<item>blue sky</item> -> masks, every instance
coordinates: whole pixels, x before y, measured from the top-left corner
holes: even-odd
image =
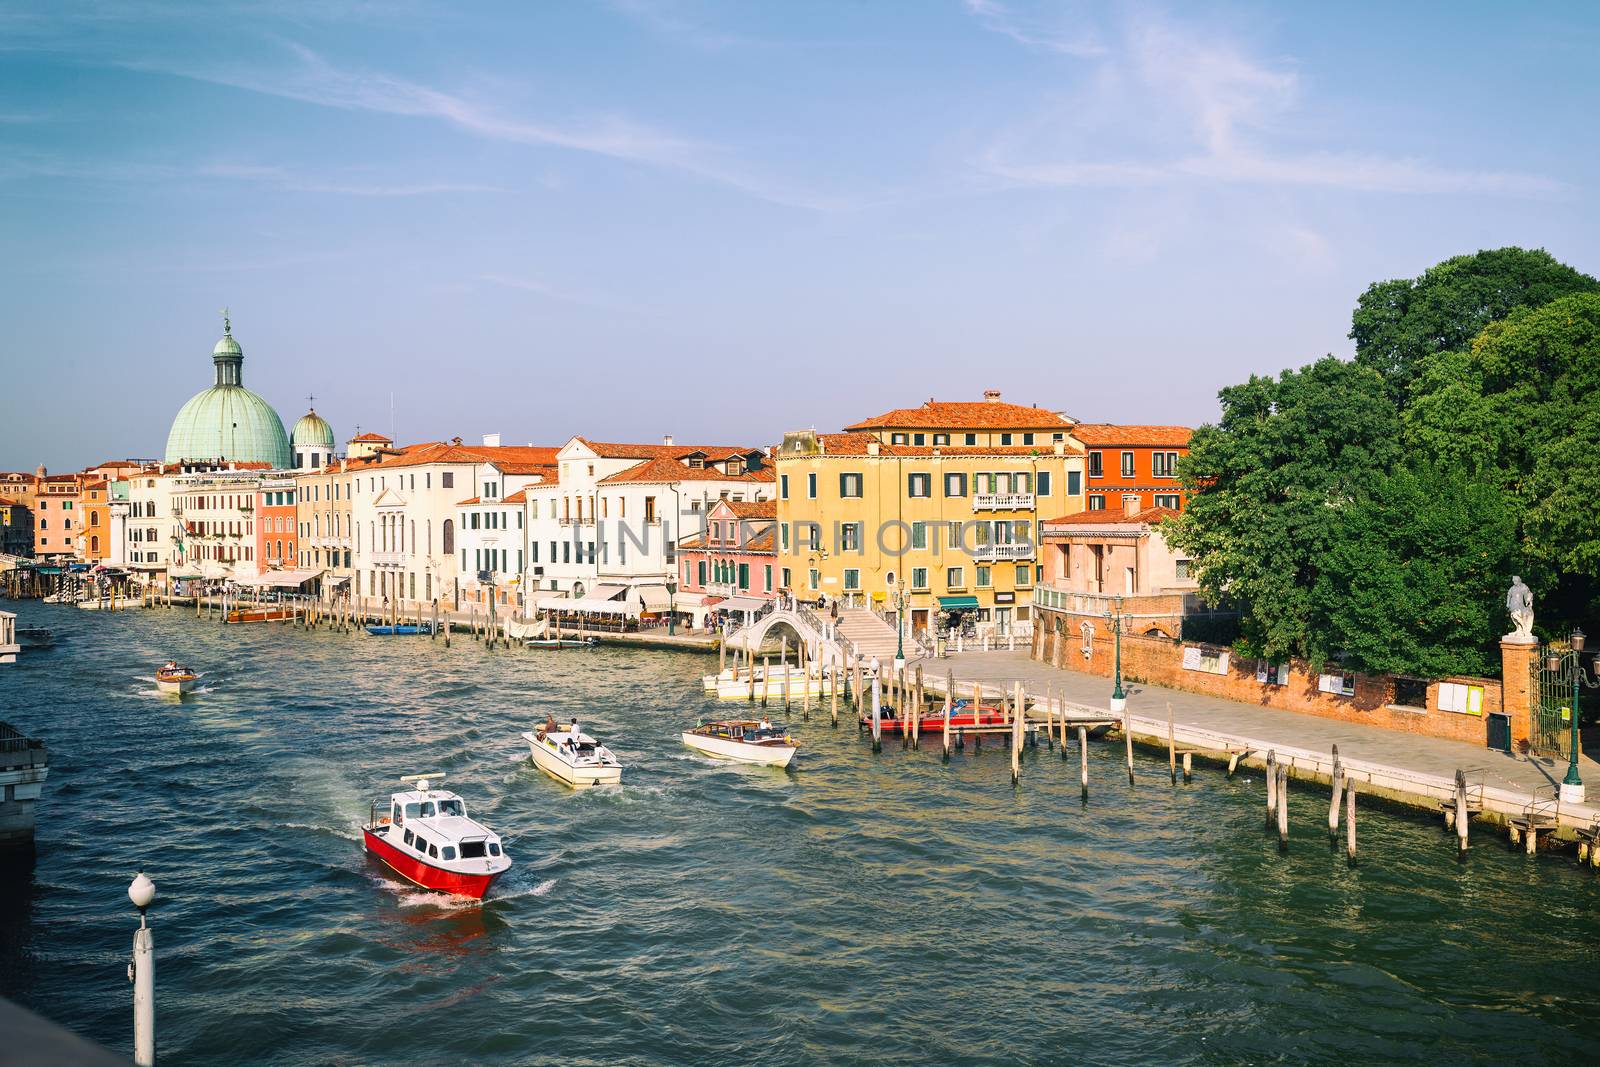
[[[1218,387],[1348,348],[1349,312],[1363,287],[1484,246],[1541,246],[1581,269],[1600,274],[1594,192],[1600,10],[1580,4],[1156,5],[963,0],[721,4],[681,0],[453,5],[322,0],[126,2],[0,5],[0,469],[74,467],[112,457],[159,455],[174,410],[206,383],[223,304],[246,351],[245,379],[293,423],[311,393],[340,436],[395,423],[402,440],[502,432],[508,442],[559,443],[578,431],[600,438],[775,442],[786,428],[826,428],[927,398],[976,399],[984,388],[1096,421],[1199,423],[1215,416]]]

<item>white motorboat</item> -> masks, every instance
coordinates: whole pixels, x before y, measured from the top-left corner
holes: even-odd
[[[574,788],[619,784],[622,771],[620,762],[612,752],[592,736],[582,733],[575,722],[565,729],[553,729],[553,723],[548,723],[536,732],[524,732],[521,736],[528,741],[533,762],[548,775]]]
[[[172,661],[170,661],[155,672],[156,684],[160,692],[181,695],[191,692],[198,682],[201,676],[197,673]]]
[[[787,767],[797,752],[799,745],[788,733],[786,727],[763,720],[732,720],[703,723],[681,735],[686,746],[713,757],[761,765]]]

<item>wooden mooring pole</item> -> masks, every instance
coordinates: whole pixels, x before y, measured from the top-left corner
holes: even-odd
[[[1470,815],[1468,805],[1467,785],[1465,771],[1458,769],[1455,775],[1455,826],[1458,843],[1458,858],[1464,859],[1467,853]]]
[[[1125,753],[1126,769],[1130,786],[1134,783],[1133,744],[1131,730],[1131,712],[1124,707],[1122,728],[1125,742]]]
[[[1278,848],[1280,852],[1286,852],[1288,848],[1288,805],[1287,801],[1288,779],[1288,766],[1286,764],[1278,766],[1277,813]]]
[[[942,728],[942,760],[947,763],[950,759],[952,747],[951,728],[950,722],[953,704],[953,671],[947,673],[947,684],[945,694],[943,723]]]
[[[1087,744],[1087,727],[1080,725],[1077,729],[1077,736],[1080,759],[1080,777],[1081,799],[1086,803],[1088,798],[1089,788],[1089,778]]]
[[[1347,783],[1345,797],[1345,810],[1347,841],[1346,848],[1348,864],[1353,867],[1357,862],[1356,807],[1356,794],[1357,790],[1355,778],[1351,778]]]
[[[1337,748],[1335,745],[1332,778],[1332,792],[1328,820],[1328,829],[1330,844],[1336,845],[1339,827],[1340,810],[1343,803],[1343,793],[1345,786],[1345,771],[1337,753]]]
[[[1266,794],[1267,826],[1269,830],[1274,826],[1277,802],[1277,766],[1275,750],[1269,750],[1266,759]]]
[[[1177,782],[1175,738],[1172,703],[1167,701],[1169,768],[1169,778],[1174,786]]]

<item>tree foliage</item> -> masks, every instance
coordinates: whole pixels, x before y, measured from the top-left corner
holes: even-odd
[[[1349,336],[1356,342],[1356,362],[1378,371],[1395,386],[1397,399],[1403,398],[1417,361],[1434,353],[1464,350],[1484,328],[1520,307],[1537,307],[1572,293],[1600,291],[1600,282],[1557,261],[1545,251],[1508,247],[1455,257],[1430,268],[1417,278],[1374,282],[1358,300]]]
[[[1503,590],[1516,555],[1516,522],[1502,490],[1456,466],[1410,463],[1373,479],[1357,497],[1338,511],[1328,550],[1322,554],[1313,603],[1322,614],[1313,630],[1314,652],[1339,653],[1345,664],[1368,673],[1417,674],[1426,677],[1491,673],[1497,666],[1496,638],[1506,629]]]
[[[1221,391],[1221,423],[1196,430],[1182,475],[1197,491],[1183,513],[1163,526],[1167,539],[1195,560],[1203,593],[1214,602],[1227,598],[1240,607],[1241,641],[1246,650],[1269,657],[1325,656],[1326,644],[1314,629],[1321,612],[1314,601],[1323,557],[1336,539],[1339,509],[1360,495],[1364,486],[1394,464],[1400,455],[1399,417],[1377,372],[1329,357],[1299,370],[1283,372],[1277,380],[1260,377]]]
[[[1272,657],[1304,656],[1317,665],[1334,658],[1360,670],[1430,676],[1491,672],[1504,626],[1503,593],[1511,572],[1523,573],[1540,597],[1539,629],[1560,633],[1600,605],[1600,373],[1600,283],[1539,251],[1505,248],[1447,260],[1414,279],[1375,283],[1361,297],[1351,323],[1358,354],[1352,364],[1329,358],[1276,378],[1258,377],[1221,391],[1222,419],[1195,432],[1181,473],[1191,496],[1183,514],[1165,526],[1169,541],[1193,558],[1205,596],[1239,606],[1241,652]]]

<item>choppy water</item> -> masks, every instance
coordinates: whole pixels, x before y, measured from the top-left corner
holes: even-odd
[[[1435,823],[1370,809],[1361,814],[1362,865],[1352,871],[1325,843],[1326,795],[1298,788],[1291,807],[1298,836],[1287,858],[1264,833],[1260,780],[1206,771],[1174,790],[1153,761],[1130,790],[1113,745],[1092,751],[1092,799],[1080,805],[1074,761],[1029,751],[1021,790],[1013,790],[1003,747],[941,763],[936,751],[870,753],[853,728],[798,723],[805,749],[791,772],[717,765],[681,748],[677,731],[714,707],[697,683],[713,659],[661,652],[487,653],[474,644],[301,633],[274,626],[221,627],[169,612],[98,615],[28,604],[21,613],[68,635],[59,646],[0,673],[0,716],[49,741],[53,766],[40,811],[37,867],[0,888],[0,992],[118,1051],[131,1049],[131,994],[124,970],[136,918],[124,890],[138,868],[155,878],[159,1054],[162,1064],[698,1063],[1590,1063],[1600,1056],[1600,881],[1564,860],[1527,860],[1484,831],[1463,866]],[[453,904],[398,882],[362,854],[357,826],[404,772],[439,771],[509,843],[516,865],[484,904]],[[573,794],[530,767],[520,734],[548,712],[580,714],[625,760],[624,788]],[[181,703],[153,694],[152,665],[171,655],[207,671],[205,691]]]

